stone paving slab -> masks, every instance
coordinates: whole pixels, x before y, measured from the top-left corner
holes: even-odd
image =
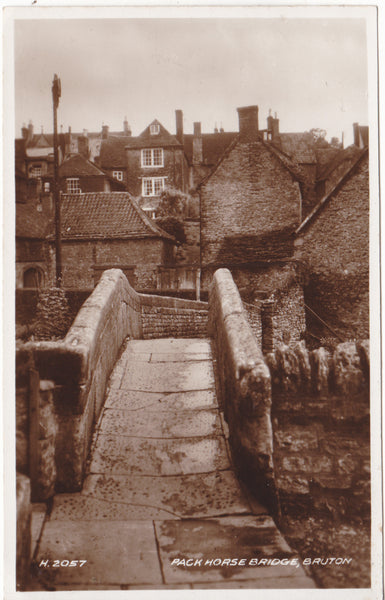
[[[200,410],[218,407],[214,390],[207,390],[171,393],[133,391],[110,389],[104,407],[130,411],[136,411],[144,409],[152,410],[156,408],[158,412],[163,411],[188,410]]]
[[[132,353],[152,352],[161,353],[181,353],[190,354],[211,353],[211,345],[209,339],[183,338],[160,338],[162,339],[142,340],[130,340],[123,354]]]
[[[90,521],[81,522],[77,521],[50,521],[45,524],[37,559],[38,564],[43,560],[88,560],[83,567],[74,567],[44,568],[43,574],[53,585],[76,584],[92,585],[153,584],[163,584],[158,558],[153,523],[149,522],[115,521],[116,522]]]
[[[303,568],[290,565],[264,566],[215,566],[214,559],[245,558],[247,564],[251,558],[293,558],[297,556],[290,548],[276,527],[271,517],[265,516],[233,516],[214,519],[181,521],[163,521],[155,523],[156,532],[166,585],[184,582],[196,583],[201,582],[217,582],[223,579],[227,581],[288,577],[305,577]],[[191,567],[171,565],[174,558],[202,559],[202,563]],[[214,562],[205,565],[206,560]]]
[[[166,412],[159,412],[147,410],[129,412],[122,410],[110,409],[106,409],[103,415],[101,431],[105,434],[109,434],[151,438],[187,438],[199,436],[203,436],[222,435],[221,421],[217,409],[211,410]]]
[[[120,384],[120,388],[130,390],[171,392],[213,389],[215,384],[213,370],[211,362],[207,361],[183,362],[154,363],[130,362],[126,366],[124,374]]]
[[[53,508],[50,518],[50,520],[66,521],[70,520],[77,521],[93,521],[97,520],[118,521],[150,521],[154,519],[160,520],[174,518],[170,511],[152,506],[142,506],[139,504],[131,504],[127,502],[115,502],[109,498],[98,498],[80,493],[75,494],[60,494],[55,496]]]
[[[246,497],[241,491],[235,474],[231,471],[223,471],[203,474],[161,478],[157,477],[143,477],[136,475],[129,476],[89,475],[85,482],[82,493],[93,498],[122,504],[153,508],[154,512],[152,518],[156,519],[159,509],[168,513],[168,519],[173,519],[200,517],[210,517],[220,515],[250,513],[250,505]],[[259,505],[259,511],[264,514],[267,510]]]
[[[223,437],[215,437],[175,439],[160,439],[136,438],[112,435],[106,435],[99,433],[93,452],[90,468],[90,473],[130,474],[155,475],[159,476],[209,472],[217,470],[230,469],[230,464],[226,450],[225,442]]]

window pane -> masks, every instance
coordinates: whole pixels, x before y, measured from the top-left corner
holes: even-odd
[[[161,193],[161,192],[164,188],[164,180],[159,178],[154,180],[154,194],[157,195]]]
[[[159,148],[157,148],[153,150],[153,162],[154,166],[162,166],[163,164],[163,149]]]
[[[152,156],[151,149],[145,149],[143,150],[142,151],[142,166],[151,166],[152,162]]]

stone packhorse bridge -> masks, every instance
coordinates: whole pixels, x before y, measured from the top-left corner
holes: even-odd
[[[214,275],[209,304],[136,294],[120,270],[108,270],[79,312],[64,341],[25,344],[18,354],[18,388],[23,390],[23,366],[34,365],[41,379],[38,403],[40,460],[32,486],[33,501],[51,500],[47,504],[36,504],[32,522],[33,578],[23,583],[30,550],[18,540],[18,566],[20,585],[29,590],[268,588],[315,588],[303,568],[299,556],[290,548],[276,527],[280,513],[273,462],[270,372],[245,317],[241,299],[229,271],[222,269]],[[18,475],[18,539],[28,539],[28,479]],[[17,463],[24,463],[21,450]]]

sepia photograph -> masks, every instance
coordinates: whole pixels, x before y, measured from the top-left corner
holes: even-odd
[[[103,598],[116,590],[129,599],[142,590],[149,599],[166,590],[181,596],[244,592],[258,598],[307,597],[320,590],[336,598],[381,599],[383,591],[381,444],[380,294],[378,6],[365,4],[320,6],[300,4],[293,6],[117,6],[5,7],[3,15],[4,53],[3,115],[5,192],[3,196],[5,255],[3,284],[7,301],[14,309],[4,369],[7,392],[4,405],[5,473],[5,598],[52,597],[52,593],[100,592]]]

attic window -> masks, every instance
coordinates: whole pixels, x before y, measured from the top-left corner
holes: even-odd
[[[42,168],[41,164],[36,164],[32,166],[30,170],[30,175],[31,177],[35,177],[37,178],[42,176]]]
[[[150,134],[152,135],[156,135],[160,133],[160,128],[159,124],[155,123],[150,125]]]
[[[79,184],[79,179],[77,178],[67,178],[66,181],[67,189],[67,193],[81,193],[81,190]]]
[[[119,181],[123,181],[123,171],[113,171],[113,177]]]

